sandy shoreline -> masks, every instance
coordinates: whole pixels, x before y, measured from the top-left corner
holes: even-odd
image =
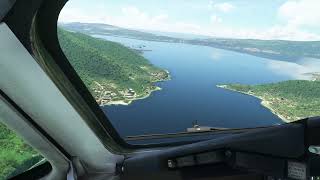
[[[274,114],[280,118],[280,119],[286,123],[292,122],[291,121],[287,119],[283,116],[274,110],[270,105],[271,102],[267,101],[267,100],[260,96],[254,95],[256,94],[248,93],[244,92],[235,90],[227,87],[227,85],[216,85],[216,87],[217,87],[230,90],[236,92],[251,96],[255,97],[261,100],[261,105],[268,109]]]

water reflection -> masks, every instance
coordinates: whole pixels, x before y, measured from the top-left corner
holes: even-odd
[[[320,59],[308,58],[302,58],[302,59],[297,62],[298,63],[286,62],[282,61],[268,60],[267,65],[267,67],[275,73],[292,77],[294,79],[309,80],[313,79],[312,73],[319,73],[320,71]]]
[[[214,49],[211,54],[211,58],[215,61],[217,61],[221,59],[223,55],[222,53],[215,49]]]

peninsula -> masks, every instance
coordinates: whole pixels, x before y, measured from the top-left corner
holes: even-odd
[[[217,87],[223,88],[256,97],[262,100],[261,104],[270,110],[285,122],[290,122],[298,120],[304,118],[309,117],[316,116],[320,114],[320,81],[315,79],[311,80],[292,80],[269,84],[253,85],[233,84],[217,85]]]
[[[107,105],[118,105],[116,104],[126,105],[130,104],[132,101],[148,97],[152,92],[161,89],[154,84],[156,82],[169,80],[170,76],[168,71],[154,66],[138,52],[134,49],[129,48],[119,43],[112,42],[104,39],[95,38],[85,34],[67,31],[60,28],[58,28],[58,36],[60,44],[67,58],[82,80],[96,100],[98,104],[102,106]]]

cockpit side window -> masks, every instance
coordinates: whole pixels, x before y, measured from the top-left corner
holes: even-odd
[[[2,123],[0,118],[0,179],[7,179],[13,177],[33,168],[46,162],[46,159],[41,156],[37,151],[27,144],[26,144],[22,138],[17,135],[14,131],[9,129],[6,125]]]

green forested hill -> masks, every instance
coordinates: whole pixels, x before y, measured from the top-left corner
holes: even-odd
[[[292,121],[307,117],[318,116],[320,115],[320,81],[296,80],[290,80],[277,83],[266,84],[258,85],[250,85],[232,84],[221,86],[220,87],[244,93],[258,97],[263,100],[264,105],[269,108],[275,113],[285,120]]]
[[[70,32],[59,28],[58,31],[59,42],[64,52],[68,59],[91,92],[96,97],[97,101],[105,96],[107,101],[110,97],[112,101],[119,100],[128,100],[125,95],[129,89],[132,89],[135,93],[136,98],[144,96],[154,89],[153,82],[154,82],[166,79],[169,76],[167,72],[150,64],[149,61],[135,51],[120,44],[96,38],[79,33]]]

